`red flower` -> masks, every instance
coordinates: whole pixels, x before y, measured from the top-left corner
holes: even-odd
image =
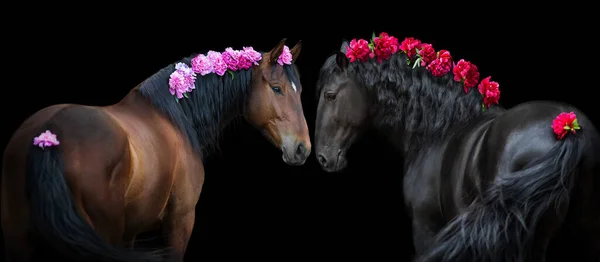
[[[411,60],[416,54],[417,50],[421,48],[421,41],[412,37],[407,37],[402,41],[400,45],[400,49],[407,54],[407,55]]]
[[[396,37],[390,36],[387,33],[383,32],[378,36],[373,39],[374,47],[374,53],[377,58],[378,62],[389,59],[392,55],[398,51],[399,47],[398,40]]]
[[[426,43],[422,43],[421,46],[421,50],[417,52],[419,53],[416,55],[420,58],[421,66],[425,66],[430,63],[437,58],[437,55],[434,49],[431,44]]]
[[[569,131],[576,133],[576,130],[580,129],[576,116],[574,112],[561,112],[553,121],[552,126],[553,132],[557,135],[558,139],[562,139]]]
[[[490,81],[491,77],[492,76],[485,77],[479,84],[478,88],[479,92],[483,95],[483,103],[485,107],[489,107],[492,104],[498,104],[498,103],[500,96],[499,84],[498,83],[494,81]]]
[[[453,68],[454,78],[455,81],[462,82],[464,86],[465,93],[467,93],[469,88],[475,87],[479,81],[480,74],[476,66],[470,62],[461,59]]]
[[[348,46],[346,51],[346,55],[350,60],[350,62],[355,62],[353,61],[359,60],[360,62],[364,62],[373,57],[374,55],[371,51],[369,44],[366,40],[362,39],[356,40],[358,39],[352,39]]]
[[[437,54],[437,58],[432,61],[427,67],[427,70],[434,76],[439,77],[443,76],[449,72],[452,68],[452,58],[449,51],[445,50],[440,50]]]

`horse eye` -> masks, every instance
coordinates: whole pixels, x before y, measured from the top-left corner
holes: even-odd
[[[325,99],[328,101],[332,101],[336,99],[336,94],[334,93],[325,93]]]
[[[274,93],[275,92],[277,94],[282,94],[281,88],[278,86],[275,86],[271,87]]]

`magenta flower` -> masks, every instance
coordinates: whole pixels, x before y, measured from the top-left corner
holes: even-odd
[[[284,45],[283,51],[279,57],[277,61],[279,64],[283,66],[285,64],[286,64],[290,65],[292,60],[292,55],[288,46]]]
[[[213,66],[214,71],[217,75],[222,76],[224,75],[227,69],[227,65],[223,59],[221,53],[214,51],[210,50],[207,54],[208,59],[210,60]]]
[[[253,49],[253,47],[243,47],[243,49],[241,52],[240,60],[238,66],[239,68],[248,69],[254,64],[254,65],[258,65],[258,61],[262,60],[262,55],[258,52]]]
[[[203,54],[199,54],[191,60],[191,62],[192,68],[194,72],[199,74],[202,76],[209,74],[214,72],[213,66],[211,62],[208,58],[208,57]]]
[[[45,147],[56,146],[60,144],[60,143],[57,139],[56,135],[52,133],[48,130],[46,130],[46,131],[42,133],[37,137],[34,138],[33,146],[38,146],[43,149]]]
[[[170,75],[169,84],[169,90],[171,94],[176,96],[179,99],[183,98],[185,93],[191,92],[195,87],[196,75],[192,69],[188,67],[188,65],[184,63],[177,63],[175,67],[177,69]]]
[[[230,47],[225,49],[225,50],[222,54],[223,61],[227,64],[227,68],[232,71],[234,71],[238,70],[239,59],[242,53],[238,50],[234,50]]]

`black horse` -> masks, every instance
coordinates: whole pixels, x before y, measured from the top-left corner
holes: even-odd
[[[320,71],[317,88],[319,98],[315,136],[317,159],[326,172],[339,172],[347,165],[346,152],[366,128],[374,128],[386,135],[404,156],[403,191],[406,206],[412,221],[414,243],[417,261],[546,261],[565,253],[574,261],[600,261],[600,135],[585,114],[572,106],[554,102],[541,101],[524,103],[507,110],[495,104],[487,108],[482,106],[482,96],[476,88],[465,93],[462,82],[454,81],[451,71],[442,76],[435,77],[424,67],[415,65],[416,56],[400,51],[381,61],[374,58],[351,62],[347,57],[348,43],[344,41],[340,51],[326,60]],[[560,139],[553,133],[552,122],[562,112],[574,112],[581,128]]]

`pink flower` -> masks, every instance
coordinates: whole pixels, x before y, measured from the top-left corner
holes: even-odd
[[[485,78],[479,83],[478,88],[479,92],[483,95],[483,106],[488,107],[492,104],[498,104],[499,102],[500,94],[499,85],[496,81],[491,81],[491,76],[489,76]]]
[[[288,46],[284,45],[283,51],[282,52],[277,61],[279,64],[283,66],[285,64],[286,64],[290,65],[292,60],[292,55]]]
[[[409,58],[410,59],[411,59],[416,55],[417,51],[417,50],[421,48],[421,41],[412,37],[406,37],[400,44],[399,49],[406,53]]]
[[[227,69],[227,65],[223,59],[221,53],[214,51],[210,50],[207,54],[208,59],[210,60],[213,66],[214,71],[217,75],[222,76],[224,75]]]
[[[417,57],[421,58],[421,66],[425,66],[427,65],[437,58],[436,52],[435,51],[432,45],[427,43],[422,43],[421,46],[422,50],[418,51]]]
[[[349,57],[350,62],[354,62],[357,60],[361,62],[364,62],[371,58],[374,58],[375,54],[374,54],[369,46],[369,44],[366,40],[362,39],[352,39],[349,44],[346,48],[346,55],[348,59]]]
[[[45,147],[56,146],[60,144],[60,143],[57,139],[56,134],[54,134],[48,130],[46,130],[46,131],[42,133],[37,137],[34,138],[34,140],[33,145],[39,147],[43,149]]]
[[[232,71],[234,71],[238,70],[239,59],[241,55],[241,52],[237,50],[234,50],[230,47],[229,47],[225,49],[225,50],[222,54],[223,61],[227,64],[227,68]]]
[[[562,139],[570,131],[575,134],[577,130],[581,129],[578,123],[577,118],[574,112],[561,112],[553,121],[552,126],[553,131],[557,135],[558,139]]]
[[[449,51],[445,50],[440,50],[437,54],[437,58],[432,61],[427,67],[428,71],[430,71],[433,76],[440,77],[446,75],[452,68],[452,58]]]
[[[253,47],[243,47],[243,49],[239,58],[238,64],[238,68],[245,69],[249,69],[254,63],[254,65],[258,65],[258,61],[262,60],[262,55],[258,52],[253,49]]]
[[[192,68],[195,73],[199,73],[202,76],[206,75],[210,73],[213,73],[213,66],[210,60],[203,54],[199,54],[191,60],[191,62]]]
[[[195,87],[196,75],[192,69],[188,67],[186,63],[177,63],[175,67],[177,69],[170,75],[169,84],[169,90],[172,95],[175,95],[179,99],[183,98],[185,93],[191,92]]]

